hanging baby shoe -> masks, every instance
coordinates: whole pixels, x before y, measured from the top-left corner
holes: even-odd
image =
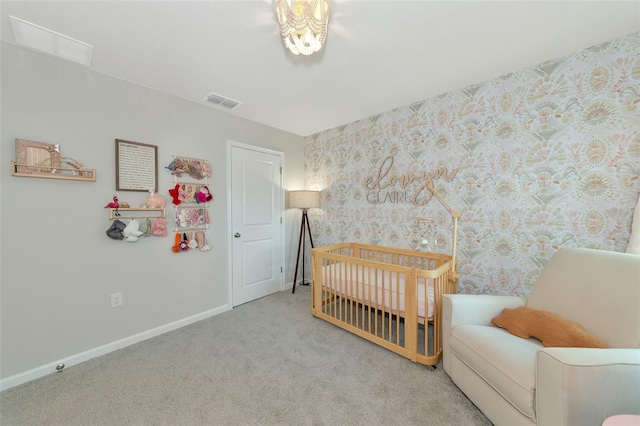
[[[189,244],[189,248],[191,249],[195,249],[198,248],[198,244],[195,238],[194,232],[192,232],[190,236]]]
[[[180,250],[181,252],[188,251],[189,249],[189,243],[186,232],[183,234],[183,238],[180,244]]]
[[[197,247],[201,250],[205,243],[205,239],[204,232],[201,230],[197,230],[199,231],[196,231],[194,238],[197,244]]]
[[[199,231],[202,232],[202,244],[201,248],[199,245],[201,251],[206,251],[210,250],[210,246],[207,244],[206,235],[204,232],[205,231]]]
[[[176,233],[175,236],[174,244],[172,247],[172,251],[175,253],[180,253],[181,237],[180,233]]]

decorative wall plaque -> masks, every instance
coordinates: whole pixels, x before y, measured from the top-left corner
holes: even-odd
[[[20,139],[15,139],[16,153],[16,172],[24,174],[38,174],[59,173],[61,165],[61,157],[59,144],[50,144]]]
[[[158,185],[158,171],[157,146],[134,142],[116,139],[115,143],[116,161],[116,191],[133,191],[148,192],[152,190],[157,191]]]

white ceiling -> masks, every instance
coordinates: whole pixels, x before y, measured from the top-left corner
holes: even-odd
[[[640,1],[379,1],[331,0],[332,14],[326,46],[321,52],[307,57],[297,57],[286,51],[279,37],[273,0],[238,1],[2,1],[1,5],[1,40],[14,44],[9,14],[93,45],[91,69],[204,105],[203,98],[212,91],[244,103],[229,113],[303,136],[335,127],[519,70],[640,30]]]

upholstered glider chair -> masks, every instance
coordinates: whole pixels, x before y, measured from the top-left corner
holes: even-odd
[[[443,295],[443,366],[453,381],[488,418],[494,425],[599,426],[609,417],[620,414],[640,415],[640,255],[579,248],[560,248],[544,267],[528,298],[508,296],[470,295]]]

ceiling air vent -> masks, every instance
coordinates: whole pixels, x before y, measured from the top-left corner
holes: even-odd
[[[211,93],[206,96],[204,100],[209,103],[225,108],[232,110],[236,108],[243,103],[223,96],[215,93]]]
[[[93,49],[92,45],[83,42],[32,23],[10,15],[10,19],[16,43],[22,46],[39,51],[81,64],[88,67],[91,65]]]

